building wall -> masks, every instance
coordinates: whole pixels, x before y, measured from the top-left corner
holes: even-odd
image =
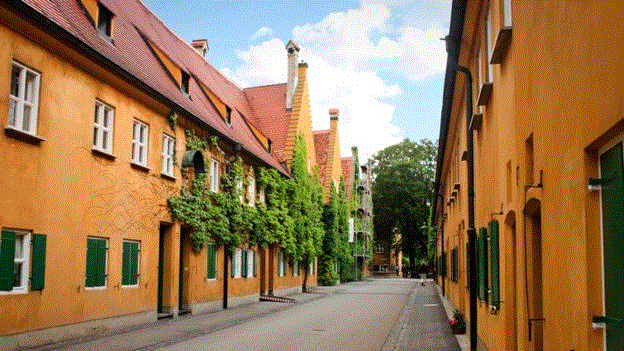
[[[618,138],[624,117],[621,106],[624,90],[622,85],[624,58],[621,46],[609,39],[624,34],[622,3],[613,1],[599,2],[560,1],[556,2],[534,2],[512,1],[513,35],[510,48],[502,64],[492,65],[494,77],[492,100],[483,110],[483,124],[475,134],[475,219],[477,228],[484,227],[494,218],[500,223],[500,266],[501,306],[495,313],[486,303],[478,303],[479,337],[489,350],[529,350],[535,347],[528,339],[528,318],[544,318],[533,323],[532,335],[543,323],[543,350],[603,350],[603,329],[592,329],[591,316],[603,315],[600,210],[599,192],[587,190],[588,178],[599,178],[599,149]],[[458,75],[446,149],[440,193],[444,195],[437,218],[444,228],[445,246],[450,274],[450,250],[457,246],[460,253],[460,283],[453,283],[447,273],[446,291],[455,306],[468,314],[465,244],[466,240],[467,206],[465,162],[453,158],[465,150],[465,120],[463,78]],[[475,29],[475,19],[487,2],[469,2],[466,18],[460,63],[471,67],[475,75],[476,35],[485,28],[483,20]],[[540,244],[543,293],[543,312],[536,316],[532,278],[533,252]],[[532,217],[537,211],[541,218],[541,242],[532,241]],[[456,202],[447,204],[454,182],[458,178],[461,186]],[[502,20],[499,11],[493,13],[493,29],[496,34]],[[533,138],[533,158],[528,151],[527,142]],[[495,0],[490,5],[497,9],[501,2]],[[438,253],[443,245],[439,240]]]

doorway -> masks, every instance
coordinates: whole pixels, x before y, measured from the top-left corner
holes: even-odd
[[[527,225],[526,232],[527,255],[526,259],[527,269],[527,285],[528,329],[530,350],[535,351],[543,351],[543,331],[544,327],[543,308],[543,286],[542,263],[542,242],[541,219],[541,205],[539,200],[531,199],[526,206]]]
[[[187,287],[189,276],[189,252],[190,248],[189,237],[189,227],[182,227],[180,235],[179,274],[178,299],[178,314],[189,313],[188,296],[188,291]]]
[[[602,224],[604,293],[606,325],[605,337],[606,343],[606,350],[624,350],[624,330],[615,323],[618,320],[624,319],[624,301],[621,297],[624,286],[624,257],[621,252],[624,248],[624,201],[623,146],[621,141],[609,149],[600,156],[601,192]]]
[[[506,350],[513,351],[517,351],[517,325],[516,276],[516,220],[514,212],[510,212],[505,219],[505,253],[506,257],[505,270],[505,292],[504,301],[505,315],[506,343],[507,345]]]

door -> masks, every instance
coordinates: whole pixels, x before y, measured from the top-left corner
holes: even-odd
[[[623,152],[622,143],[619,143],[600,156],[600,163],[602,186],[601,198],[602,204],[603,264],[604,274],[604,282],[606,329],[606,350],[624,350],[624,330],[618,320],[624,321],[624,301],[621,297],[624,287],[624,254],[624,224],[624,187],[623,164]]]
[[[186,287],[186,283],[188,278],[188,240],[189,236],[188,229],[183,228],[180,234],[179,269],[179,285],[178,302],[179,314],[188,312],[188,296],[186,296],[187,291]]]
[[[543,307],[543,286],[542,263],[542,243],[541,220],[541,204],[537,199],[532,199],[527,202],[526,208],[528,232],[527,243],[528,286],[529,300],[529,318],[528,322],[530,351],[543,351],[543,332],[544,328]]]

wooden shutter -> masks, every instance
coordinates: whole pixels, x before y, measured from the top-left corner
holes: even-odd
[[[254,277],[257,276],[257,252],[255,251],[253,251],[253,275]]]
[[[213,244],[208,244],[207,247],[207,278],[210,279],[215,279],[216,277],[216,260],[215,245]]]
[[[231,254],[231,277],[235,278],[235,270],[236,254],[236,250],[233,250]]]
[[[499,247],[499,225],[498,221],[494,220],[490,222],[490,249],[491,283],[492,298],[491,301],[492,306],[498,309],[500,306],[500,269],[499,264],[500,260]]]
[[[130,285],[131,277],[131,258],[132,252],[131,247],[131,243],[124,241],[122,251],[122,285]]]
[[[133,285],[137,285],[138,283],[139,271],[138,272],[139,266],[139,250],[140,252],[139,244],[138,242],[134,242],[132,246],[131,257],[132,257],[131,274],[131,284]]]
[[[478,276],[479,288],[479,299],[482,301],[487,302],[488,279],[487,258],[487,229],[483,227],[479,229],[478,244],[478,270],[479,278]]]
[[[242,252],[241,259],[241,276],[243,277],[247,277],[247,273],[248,269],[247,265],[248,261],[248,252],[247,250],[243,250]]]
[[[92,238],[87,238],[86,266],[86,274],[85,287],[91,287],[95,286],[96,273],[97,269],[97,262],[96,258],[97,252],[97,247],[96,249],[97,241]]]
[[[0,291],[11,291],[13,288],[13,273],[14,269],[15,247],[15,242],[16,236],[15,232],[9,231],[3,231],[1,235],[0,250]]]
[[[44,286],[45,278],[45,268],[46,246],[46,235],[42,234],[33,234],[32,239],[32,258],[31,281],[31,290],[36,291],[43,290]]]
[[[107,241],[104,239],[97,239],[97,267],[96,286],[105,286],[106,282],[106,275],[107,277],[106,271]]]

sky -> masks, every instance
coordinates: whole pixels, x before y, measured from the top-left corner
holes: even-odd
[[[361,159],[365,159],[376,152],[405,138],[413,140],[438,139],[446,54],[442,38],[448,33],[451,5],[451,0],[371,0],[349,1],[299,0],[251,0],[215,1],[143,0],[150,9],[183,40],[207,39],[210,48],[205,59],[242,88],[252,86],[286,82],[287,58],[285,48],[287,42],[292,39],[301,47],[300,60],[308,63],[308,78],[314,130],[329,128],[328,109],[335,107],[340,109],[340,140],[342,156],[350,156],[352,146],[358,146]]]

